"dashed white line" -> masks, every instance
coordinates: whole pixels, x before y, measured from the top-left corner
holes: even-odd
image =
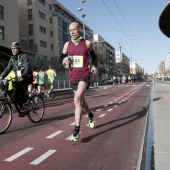
[[[110,104],[114,103],[112,102],[108,103]]]
[[[63,132],[64,131],[58,131],[46,137],[47,138],[51,139],[52,138]]]
[[[57,151],[58,150],[52,150],[52,149],[48,151],[36,159],[29,164],[36,165],[37,165],[47,158],[51,155]]]
[[[114,109],[108,109],[107,111],[109,112],[113,110]]]
[[[99,116],[97,116],[101,118],[105,116],[107,114],[102,114]]]
[[[3,161],[7,161],[10,162],[25,154],[34,148],[28,147],[23,150],[8,158]]]
[[[109,105],[105,105],[102,107],[107,107]]]
[[[114,105],[114,107],[117,107],[119,105]]]
[[[77,123],[74,122],[69,125],[73,126]]]
[[[103,109],[98,109],[96,110],[97,112],[102,110]]]

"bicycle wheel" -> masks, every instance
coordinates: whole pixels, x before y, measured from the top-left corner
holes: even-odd
[[[45,109],[43,98],[39,95],[38,95],[34,94],[36,95],[31,96],[29,103],[30,109],[29,108],[28,118],[29,118],[31,122],[36,123],[40,122],[42,119],[44,115]]]
[[[4,100],[0,101],[0,134],[3,134],[9,127],[12,121],[13,114],[12,113],[11,105],[6,101],[2,101]]]

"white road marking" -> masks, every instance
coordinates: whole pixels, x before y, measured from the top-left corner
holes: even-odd
[[[112,102],[108,103],[110,104],[114,103]]]
[[[51,155],[57,151],[58,150],[52,150],[52,149],[48,151],[36,159],[29,164],[36,165],[37,165],[43,161]]]
[[[116,101],[117,101],[117,99],[113,100]]]
[[[110,109],[106,110],[109,112],[113,110],[112,108]]]
[[[77,123],[74,122],[69,125],[73,126]]]
[[[105,105],[102,107],[107,107],[109,105]]]
[[[118,104],[122,104],[122,102],[118,102]]]
[[[34,148],[28,147],[27,148],[23,150],[8,158],[3,161],[6,161],[10,162],[25,154]]]
[[[117,107],[119,105],[114,105],[114,107]]]
[[[102,110],[103,109],[98,109],[96,110],[97,112]]]
[[[145,86],[149,86],[151,85],[147,85]]]
[[[63,132],[64,131],[58,131],[46,137],[47,138],[51,139],[52,138]]]
[[[107,114],[102,114],[99,116],[97,116],[101,118],[105,116]]]

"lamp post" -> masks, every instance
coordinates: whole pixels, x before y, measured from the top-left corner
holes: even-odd
[[[122,66],[122,61],[121,52],[121,48],[122,48],[119,42],[120,48],[119,46],[120,50],[120,57],[121,61],[120,66],[120,73],[122,74],[123,71]]]
[[[82,15],[83,25],[83,36],[85,40],[85,23],[84,19],[86,15],[84,12],[84,9],[83,4],[87,1],[85,0],[81,0],[82,4],[82,7],[81,8],[77,8],[78,11],[82,11]]]

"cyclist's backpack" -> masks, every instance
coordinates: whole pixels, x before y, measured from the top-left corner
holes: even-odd
[[[3,98],[7,96],[7,89],[8,89],[7,85],[7,81],[5,80],[0,80],[0,98]]]

